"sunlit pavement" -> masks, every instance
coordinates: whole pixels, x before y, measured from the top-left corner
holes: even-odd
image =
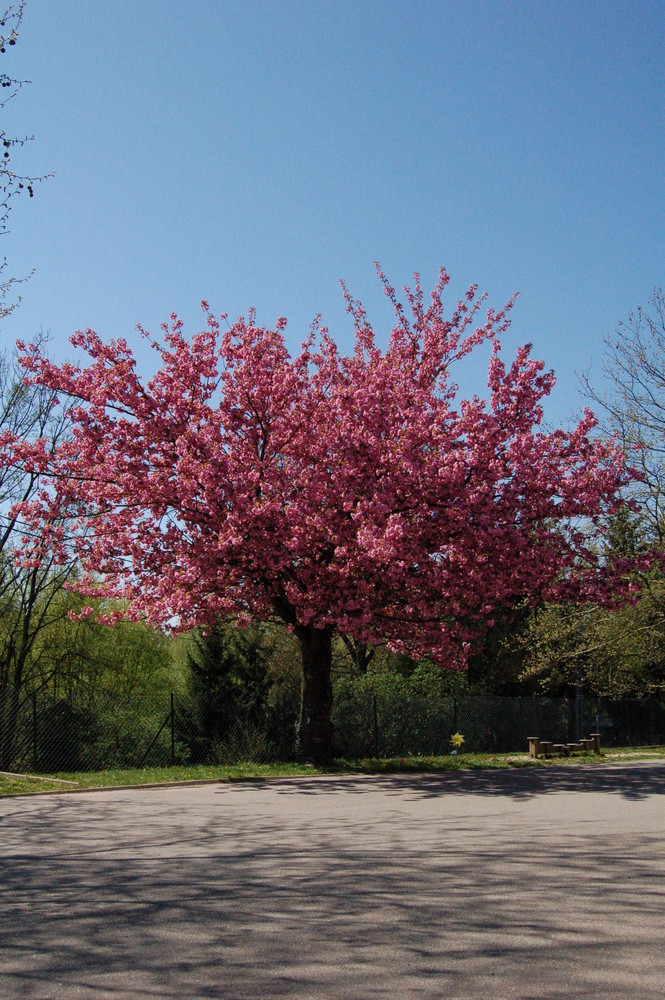
[[[253,998],[539,998],[620,997],[662,999],[665,993],[665,761],[651,763],[418,776],[340,777],[0,799],[0,996],[10,998]]]

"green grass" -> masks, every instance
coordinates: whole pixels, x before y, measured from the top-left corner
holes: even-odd
[[[646,746],[648,747],[612,748],[608,748],[604,755],[605,759],[611,761],[660,759],[665,758],[665,747],[659,746]]]
[[[413,756],[390,758],[371,758],[355,761],[338,760],[333,770],[337,773],[362,774],[439,772],[475,769],[497,769],[538,766],[545,762],[532,760],[525,754],[467,754],[439,756]]]
[[[239,763],[232,765],[205,765],[132,769],[77,773],[60,773],[51,777],[77,783],[76,786],[60,784],[46,777],[39,781],[25,777],[0,777],[0,794],[31,794],[58,791],[69,788],[96,788],[189,781],[236,781],[330,774],[345,774],[432,773],[444,771],[536,767],[556,767],[562,764],[662,758],[665,754],[665,747],[613,749],[599,756],[589,752],[580,753],[571,758],[531,759],[525,754],[464,754],[440,756],[417,756],[349,761],[340,759],[328,768],[318,768],[311,765],[288,763],[269,764]]]
[[[34,780],[24,778],[0,776],[0,795],[21,794],[33,794],[37,792],[41,792],[61,790],[64,786],[48,781],[38,782]]]
[[[645,747],[641,748],[613,748],[600,755],[589,752],[580,752],[568,758],[530,759],[527,754],[464,754],[439,756],[414,756],[378,759],[372,758],[353,761],[337,760],[330,767],[322,768],[296,763],[257,764],[244,762],[231,765],[210,765],[162,767],[75,773],[61,773],[39,780],[23,777],[0,777],[0,795],[17,794],[32,794],[64,790],[68,788],[101,788],[189,781],[237,781],[331,774],[358,774],[431,773],[448,771],[537,767],[556,767],[562,764],[615,762],[665,758],[665,747]],[[53,778],[77,784],[58,784]]]
[[[191,781],[222,780],[233,781],[303,775],[323,772],[309,765],[285,763],[265,765],[250,763],[239,763],[232,765],[209,765],[162,767],[148,767],[137,769],[117,769],[94,772],[61,772],[51,777],[76,783],[77,788],[95,788]],[[7,777],[0,776],[0,794],[37,793],[48,791],[61,791],[75,786],[60,784],[46,779],[38,781],[29,778]]]
[[[132,768],[104,771],[64,771],[51,776],[75,783],[80,788],[107,788],[137,785],[163,784],[175,781],[240,781],[253,778],[280,778],[300,774],[322,773],[307,764],[262,764],[240,763],[228,765],[191,765],[187,767],[152,767]],[[67,786],[46,780],[38,782],[28,778],[5,778],[0,775],[0,795],[18,792],[30,792],[61,791]]]

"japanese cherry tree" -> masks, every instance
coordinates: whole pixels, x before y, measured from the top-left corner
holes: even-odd
[[[617,565],[605,565],[596,542],[605,516],[615,510],[630,473],[616,444],[592,436],[595,420],[589,411],[572,431],[541,431],[542,402],[554,385],[554,376],[522,346],[508,366],[502,359],[500,340],[513,304],[481,316],[482,302],[474,285],[446,318],[442,298],[449,278],[443,270],[430,299],[425,299],[418,276],[403,305],[379,271],[395,310],[396,324],[382,351],[362,306],[346,294],[356,331],[353,355],[343,357],[325,328],[314,328],[295,358],[285,348],[283,318],[271,329],[259,326],[253,313],[223,331],[205,302],[206,328],[188,340],[174,315],[157,342],[141,331],[156,353],[159,370],[150,379],[140,377],[130,345],[123,339],[106,344],[91,330],[75,334],[71,342],[90,356],[86,366],[50,361],[39,346],[21,346],[27,379],[73,401],[71,438],[56,444],[1,437],[3,460],[40,472],[45,486],[38,499],[20,511],[42,546],[61,547],[65,559],[72,539],[86,574],[77,585],[84,593],[122,600],[123,615],[182,630],[234,616],[239,623],[276,615],[294,631],[303,655],[303,745],[309,760],[323,762],[332,754],[331,640],[335,632],[370,645],[382,642],[416,657],[428,656],[446,668],[463,666],[482,624],[490,623],[494,612],[522,600],[607,599],[623,586]],[[459,399],[454,367],[482,344],[491,345],[486,398]]]

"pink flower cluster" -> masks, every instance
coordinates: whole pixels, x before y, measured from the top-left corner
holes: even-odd
[[[502,360],[499,340],[514,302],[482,319],[474,285],[447,320],[441,303],[448,277],[444,271],[427,304],[417,275],[414,291],[406,290],[410,319],[381,273],[398,318],[385,352],[379,349],[364,309],[345,292],[357,335],[353,356],[342,357],[325,328],[312,334],[294,359],[286,349],[281,318],[273,330],[258,326],[252,313],[224,333],[208,310],[206,329],[188,341],[175,315],[163,330],[163,344],[146,338],[159,356],[159,371],[148,382],[139,377],[131,349],[124,339],[105,344],[89,329],[71,340],[90,355],[87,367],[53,363],[36,347],[23,348],[27,377],[74,401],[71,437],[52,450],[47,442],[0,438],[1,459],[36,469],[47,483],[36,502],[23,506],[22,517],[41,534],[41,545],[67,545],[61,526],[69,522],[86,576],[78,585],[84,593],[128,600],[128,615],[184,629],[231,614],[246,620],[276,613],[288,624],[331,627],[364,642],[388,641],[394,648],[432,657],[448,666],[462,665],[475,634],[497,609],[523,599],[607,598],[621,586],[601,560],[596,540],[602,517],[615,508],[618,492],[631,475],[616,444],[591,437],[595,421],[589,412],[572,432],[541,432],[542,400],[551,390],[555,377],[523,347],[508,368]],[[492,342],[487,399],[458,400],[453,369],[476,345]]]

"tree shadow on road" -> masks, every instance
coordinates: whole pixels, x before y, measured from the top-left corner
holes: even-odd
[[[114,821],[110,797],[94,796],[42,801],[22,852],[0,859],[2,894],[0,996],[59,1000],[155,997],[173,1000],[214,997],[248,1000],[259,997],[447,1000],[451,998],[587,998],[609,994],[654,1000],[663,994],[649,986],[649,976],[665,976],[662,894],[663,860],[660,840],[641,835],[608,839],[596,832],[557,843],[523,843],[506,828],[484,838],[445,840],[437,823],[405,832],[397,822],[389,834],[363,826],[362,809],[339,824],[307,821],[306,809],[286,842],[276,815],[247,815],[242,794],[229,805],[218,800],[214,817],[196,822],[164,805],[143,814],[148,797],[137,795],[135,823]]]
[[[665,935],[662,918],[665,865],[659,828],[599,830],[595,822],[554,831],[541,822],[537,801],[512,809],[510,803],[554,791],[607,792],[635,800],[663,792],[664,767],[624,766],[276,781],[256,784],[173,790],[43,797],[4,803],[0,868],[3,916],[0,926],[0,997],[72,1000],[143,997],[180,998],[401,998],[588,998],[607,994],[657,1000],[665,977]],[[506,797],[505,808],[467,818],[414,800],[459,794]],[[514,816],[529,815],[537,823],[526,841]],[[390,794],[379,812],[381,796],[357,797],[373,788]]]
[[[618,765],[579,765],[488,770],[462,770],[437,773],[319,777],[273,782],[258,782],[280,790],[281,794],[364,793],[371,789],[425,797],[455,794],[501,796],[523,799],[556,792],[602,792],[619,795],[628,799],[642,799],[652,795],[665,795],[665,759],[664,761]]]

